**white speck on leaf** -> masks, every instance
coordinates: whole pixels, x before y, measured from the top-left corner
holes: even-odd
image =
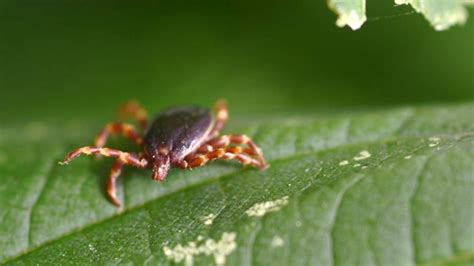
[[[184,262],[186,266],[190,266],[194,264],[194,257],[203,254],[207,256],[213,255],[216,265],[224,265],[226,261],[226,257],[230,254],[236,249],[237,245],[235,241],[236,237],[236,233],[232,232],[224,232],[218,242],[213,239],[208,239],[204,241],[204,239],[199,237],[197,241],[191,241],[184,245],[179,244],[172,248],[165,246],[163,247],[163,251],[166,257],[176,263]]]
[[[358,156],[356,156],[353,158],[355,161],[364,160],[372,156],[371,155],[367,150],[366,150],[364,150],[360,152]]]
[[[408,155],[403,158],[407,160],[408,160],[412,158],[412,155]]]
[[[204,217],[202,217],[202,221],[203,221],[205,225],[212,225],[213,221],[216,217],[216,215],[212,213]]]
[[[88,245],[90,251],[95,252],[93,253],[97,252],[97,251],[93,245],[91,244]]]
[[[269,201],[255,204],[245,212],[249,216],[254,216],[259,217],[263,216],[267,213],[270,212],[274,212],[279,210],[284,206],[288,204],[288,196],[286,196],[279,199],[273,201]]]
[[[350,164],[349,163],[349,161],[348,160],[344,160],[340,162],[339,161],[339,166],[342,166]]]
[[[439,144],[440,140],[440,138],[436,137],[430,137],[429,140],[431,143],[430,142],[428,146],[431,147],[435,147]]]
[[[358,163],[356,164],[354,164],[353,167],[360,167],[362,165]]]
[[[284,241],[280,236],[276,235],[277,236],[274,236],[271,242],[271,246],[274,247],[281,247],[283,246],[285,242]]]

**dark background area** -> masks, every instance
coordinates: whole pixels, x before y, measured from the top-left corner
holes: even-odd
[[[157,111],[170,104],[194,103],[210,105],[218,98],[227,98],[233,114],[248,115],[252,114],[322,112],[430,103],[470,101],[474,99],[474,15],[471,8],[468,23],[462,27],[456,26],[445,32],[436,32],[419,13],[390,17],[412,11],[408,6],[394,7],[392,1],[367,1],[367,14],[369,21],[358,31],[335,27],[336,15],[327,8],[325,1],[264,1],[106,1],[99,4],[89,1],[0,1],[0,119],[5,122],[49,118],[107,118],[112,116],[119,104],[131,98],[139,100],[150,110]]]

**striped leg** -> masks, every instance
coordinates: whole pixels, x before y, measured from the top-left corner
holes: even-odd
[[[145,158],[141,158],[135,154],[124,152],[115,149],[85,146],[72,151],[65,158],[60,164],[67,164],[76,158],[83,154],[87,155],[98,154],[102,155],[106,157],[112,157],[116,158],[124,164],[133,166],[139,168],[143,168],[147,167],[148,163]]]
[[[209,138],[211,139],[217,137],[222,129],[225,125],[228,119],[228,110],[226,101],[222,99],[221,99],[216,102],[214,109],[215,107],[215,115],[216,117],[213,129],[211,131],[209,134]]]
[[[142,129],[146,128],[148,124],[148,120],[147,113],[143,107],[136,101],[129,101],[122,105],[120,109],[119,110],[119,116],[123,118],[131,117],[137,120],[139,123]]]
[[[179,167],[185,169],[189,169],[198,167],[202,166],[208,162],[217,159],[232,160],[234,159],[245,165],[250,165],[261,168],[260,162],[247,154],[245,154],[243,148],[238,146],[238,147],[219,148],[210,152],[202,154],[200,153],[196,153],[189,155],[181,162],[176,165]]]
[[[224,148],[229,146],[230,144],[241,145],[246,145],[247,147],[242,150],[242,153],[255,157],[259,163],[258,163],[257,167],[261,169],[267,168],[268,166],[261,150],[248,136],[244,135],[224,135],[215,138],[209,141],[198,148],[197,153],[208,153],[220,148]]]
[[[121,202],[118,198],[116,194],[116,181],[120,174],[121,174],[124,163],[120,160],[116,160],[116,161],[112,168],[111,169],[108,180],[107,185],[107,194],[109,198],[113,204],[119,207],[123,204]]]
[[[143,168],[147,167],[148,163],[146,159],[141,156],[113,149],[107,148],[91,147],[87,146],[75,150],[69,153],[65,158],[60,164],[67,164],[82,154],[89,155],[95,154],[99,154],[108,157],[113,157],[117,159],[110,172],[107,184],[107,194],[112,203],[117,206],[121,206],[121,202],[118,198],[116,194],[116,181],[122,171],[123,165],[130,165],[134,166],[138,168]]]
[[[98,147],[104,147],[107,140],[110,134],[121,134],[135,143],[140,146],[143,144],[143,140],[140,136],[139,134],[133,126],[129,124],[125,123],[110,123],[96,136],[95,141],[95,146]]]

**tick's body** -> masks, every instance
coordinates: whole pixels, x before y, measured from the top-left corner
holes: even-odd
[[[158,115],[152,122],[150,126],[146,131],[144,139],[145,147],[148,151],[148,154],[153,154],[154,151],[163,151],[163,153],[168,153],[172,163],[176,163],[180,161],[187,155],[195,150],[207,137],[214,123],[214,120],[208,109],[199,107],[185,107],[183,108],[172,108]]]
[[[140,168],[152,168],[152,179],[160,181],[164,180],[170,167],[174,166],[184,169],[199,167],[211,160],[220,158],[228,160],[235,159],[244,164],[249,164],[264,170],[267,165],[259,148],[254,144],[252,140],[244,135],[228,135],[218,136],[228,117],[227,107],[223,101],[219,101],[216,105],[216,116],[212,115],[209,109],[201,107],[179,107],[171,108],[159,114],[154,118],[149,126],[146,116],[146,112],[135,102],[127,103],[121,110],[123,115],[135,117],[145,131],[143,139],[133,126],[125,123],[111,123],[96,137],[95,146],[88,146],[77,149],[68,154],[63,163],[67,164],[72,160],[82,154],[99,154],[110,157],[118,158],[110,173],[107,188],[108,195],[114,204],[121,205],[116,195],[116,179],[120,175],[123,165],[130,165]],[[103,147],[109,134],[118,134],[120,133],[142,147],[143,152],[138,154],[129,153]]]

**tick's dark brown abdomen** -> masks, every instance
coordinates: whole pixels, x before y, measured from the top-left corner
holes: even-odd
[[[144,140],[145,148],[150,156],[157,154],[160,149],[166,149],[169,153],[170,158],[172,162],[178,161],[197,148],[200,143],[206,138],[209,131],[213,124],[213,118],[209,109],[201,107],[177,107],[166,110],[155,117],[146,131]]]

